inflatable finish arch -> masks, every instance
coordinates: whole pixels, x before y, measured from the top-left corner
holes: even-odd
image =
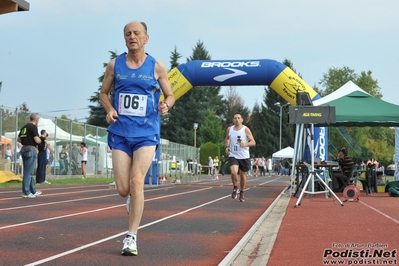
[[[250,60],[195,60],[182,64],[171,70],[168,74],[168,79],[172,87],[176,101],[194,86],[235,86],[258,85],[266,85],[274,90],[288,102],[292,105],[296,105],[296,92],[308,92],[311,99],[315,100],[322,97],[288,67],[278,61],[267,59],[258,59],[254,60]],[[326,129],[322,128],[315,128],[315,149],[317,157],[322,160],[326,160],[328,154],[327,135],[324,133]]]

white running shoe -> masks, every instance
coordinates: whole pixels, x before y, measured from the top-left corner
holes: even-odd
[[[38,189],[34,195],[37,196],[41,195],[42,193],[43,192],[39,190]]]
[[[35,195],[31,193],[27,195],[23,194],[22,195],[23,198],[36,198],[36,195]]]
[[[136,239],[132,236],[131,235],[127,235],[123,241],[124,244],[123,247],[121,254],[124,255],[132,256],[132,255],[136,256],[138,255]]]
[[[126,205],[126,210],[129,215],[130,209],[131,197],[130,193],[127,198]]]

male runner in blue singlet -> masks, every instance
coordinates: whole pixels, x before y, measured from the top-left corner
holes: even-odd
[[[166,67],[160,62],[144,51],[149,38],[146,23],[134,21],[127,24],[124,28],[124,38],[128,51],[111,60],[107,66],[100,94],[100,100],[107,113],[106,120],[109,124],[108,131],[108,144],[112,151],[112,160],[116,186],[119,194],[123,197],[127,197],[127,210],[129,214],[129,231],[123,242],[122,255],[138,255],[137,246],[137,232],[141,219],[144,207],[144,179],[154,157],[155,150],[160,141],[160,115],[166,115],[175,102],[174,96],[168,79]],[[112,104],[110,98],[110,92],[113,84],[115,88]],[[161,89],[166,100],[159,102]]]

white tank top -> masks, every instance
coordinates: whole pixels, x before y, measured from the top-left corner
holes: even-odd
[[[272,170],[273,169],[272,164],[272,160],[270,159],[268,159],[268,170]]]
[[[250,158],[249,149],[249,147],[247,147],[241,148],[239,144],[240,139],[241,140],[245,142],[248,142],[248,140],[245,133],[246,126],[244,126],[239,130],[238,131],[234,130],[234,126],[231,126],[229,131],[230,143],[230,152],[229,157],[233,157],[237,159],[246,159]]]
[[[86,147],[84,154],[83,152],[83,154],[81,158],[81,161],[87,161],[88,153],[88,151]]]

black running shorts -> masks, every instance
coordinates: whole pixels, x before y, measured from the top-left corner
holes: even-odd
[[[250,158],[246,159],[237,159],[233,157],[229,157],[229,162],[230,166],[234,165],[238,165],[239,166],[239,170],[244,171],[242,172],[247,172],[251,169],[251,165]]]

